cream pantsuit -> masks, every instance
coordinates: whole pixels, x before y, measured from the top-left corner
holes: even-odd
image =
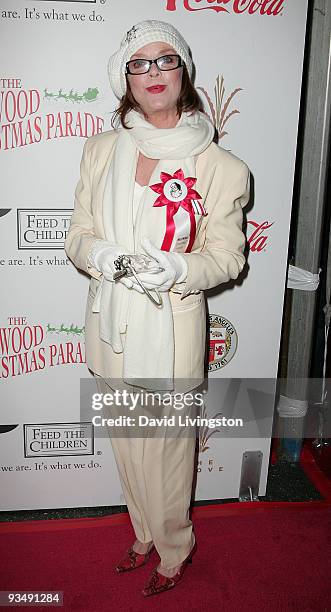
[[[176,566],[185,559],[194,545],[195,539],[189,514],[194,468],[196,438],[185,435],[172,437],[160,434],[156,437],[150,437],[147,428],[146,437],[110,437],[124,495],[136,537],[140,541],[145,543],[153,541],[163,566],[168,568]],[[109,393],[112,389],[104,378],[95,375],[99,393]],[[108,417],[118,413],[104,406],[104,416]],[[139,391],[138,387],[130,387],[130,391]]]
[[[179,290],[173,286],[169,292],[173,315],[175,350],[174,361],[174,378],[186,379],[188,383],[187,391],[196,387],[192,381],[203,381],[206,332],[205,307],[203,291],[238,277],[244,265],[245,236],[242,231],[243,208],[249,200],[249,171],[245,163],[212,142],[207,149],[198,156],[196,163],[196,188],[201,196],[207,214],[203,218],[190,253],[184,253],[188,268],[187,280]],[[113,448],[125,497],[136,536],[142,542],[154,541],[164,567],[173,567],[185,559],[194,544],[192,524],[188,516],[194,467],[195,437],[180,437],[111,438]],[[122,379],[122,353],[114,353],[111,346],[99,338],[99,314],[92,311],[92,306],[102,274],[88,261],[88,253],[97,238],[105,240],[105,231],[103,223],[103,196],[117,136],[116,130],[90,137],[86,142],[81,164],[81,177],[76,189],[74,210],[65,244],[65,251],[77,268],[84,270],[91,277],[86,309],[85,333],[87,365],[96,376],[100,391],[104,393],[111,388],[111,379]],[[137,359],[143,359],[144,355],[137,355]]]

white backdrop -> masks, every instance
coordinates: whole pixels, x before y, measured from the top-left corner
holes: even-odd
[[[63,244],[73,206],[73,193],[79,177],[79,164],[85,137],[108,129],[116,102],[107,81],[107,62],[125,32],[141,19],[154,18],[169,21],[179,28],[191,47],[196,67],[196,83],[209,114],[216,117],[221,145],[247,162],[254,178],[254,199],[247,211],[247,235],[250,247],[248,263],[238,283],[208,295],[211,330],[209,377],[273,378],[277,374],[298,121],[307,4],[305,0],[139,0],[87,2],[71,1],[29,2],[14,0],[0,9],[1,28],[0,123],[1,186],[0,207],[2,293],[0,327],[1,429],[0,464],[1,510],[56,507],[92,506],[124,503],[109,439],[88,440],[89,425],[79,424],[79,379],[90,376],[84,362],[84,312],[89,279],[77,272],[65,255]],[[211,437],[199,456],[196,499],[238,497],[242,457],[244,450],[261,450],[263,454],[260,495],[265,493],[270,438],[226,440]]]

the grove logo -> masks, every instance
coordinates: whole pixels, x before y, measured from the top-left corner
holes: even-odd
[[[246,12],[249,14],[257,13],[261,15],[275,16],[281,14],[284,4],[284,0],[182,0],[184,9],[191,11],[212,10],[218,13],[222,12],[238,14]],[[171,11],[176,11],[180,3],[180,0],[167,0],[166,5],[166,10]]]
[[[252,231],[250,235],[247,228],[247,241],[251,252],[261,252],[266,251],[267,243],[269,237],[267,231],[275,222],[270,223],[267,221],[263,221],[262,223],[251,220],[247,220],[247,227],[252,226]]]
[[[243,89],[239,87],[235,88],[230,94],[226,94],[226,92],[223,75],[217,75],[216,82],[214,89],[215,100],[214,104],[211,98],[207,91],[207,90],[202,87],[197,87],[203,94],[209,107],[209,111],[208,114],[210,119],[217,131],[219,141],[229,134],[225,129],[227,122],[235,115],[241,114],[237,108],[231,110],[231,105],[235,96]]]
[[[210,437],[215,433],[219,432],[219,429],[212,429],[207,426],[209,425],[200,425],[199,430],[199,453],[203,453],[211,448],[207,445],[207,443]],[[200,418],[204,419],[208,418],[207,414],[207,410],[204,404],[201,410],[200,408]],[[213,418],[222,417],[222,412],[218,412],[213,415]]]

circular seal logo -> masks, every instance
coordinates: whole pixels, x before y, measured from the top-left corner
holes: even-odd
[[[172,178],[165,183],[163,188],[165,197],[170,201],[173,202],[181,201],[185,199],[188,193],[188,189],[184,181],[177,179]]]
[[[224,317],[219,315],[209,314],[209,354],[208,371],[214,371],[225,367],[233,357],[236,351],[238,343],[238,338],[236,330],[230,321]]]

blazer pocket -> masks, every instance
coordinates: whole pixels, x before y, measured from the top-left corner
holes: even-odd
[[[190,310],[197,307],[201,305],[204,299],[202,291],[198,294],[193,294],[186,296],[182,301],[180,298],[180,294],[173,294],[170,299],[171,299],[171,304],[173,312],[180,312]]]

